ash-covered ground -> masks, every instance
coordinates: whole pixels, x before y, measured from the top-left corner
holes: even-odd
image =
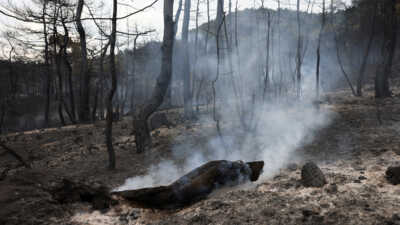
[[[60,202],[54,195],[54,190],[64,178],[94,186],[107,185],[111,190],[121,185],[128,178],[147,174],[151,167],[166,160],[174,160],[179,164],[181,159],[175,159],[173,147],[188,141],[193,145],[201,145],[211,136],[216,136],[214,124],[210,122],[182,123],[178,112],[173,110],[168,113],[168,117],[176,125],[170,128],[162,127],[152,132],[154,144],[150,151],[142,154],[135,154],[134,139],[131,135],[131,125],[128,119],[116,123],[114,130],[114,142],[116,149],[118,169],[112,172],[106,169],[107,157],[103,134],[104,125],[101,121],[93,125],[81,125],[12,134],[2,137],[10,147],[14,149],[32,164],[33,169],[24,169],[10,156],[0,153],[0,171],[3,175],[0,184],[0,224],[168,224],[400,224],[400,185],[390,184],[385,177],[385,171],[390,166],[400,165],[400,96],[396,95],[389,99],[376,101],[371,95],[358,98],[350,96],[347,91],[326,94],[320,109],[335,111],[335,116],[330,125],[319,131],[311,143],[296,149],[296,157],[286,166],[268,178],[264,178],[255,184],[220,190],[194,205],[179,210],[165,211],[137,209],[124,205],[116,205],[108,211],[93,210],[89,204],[80,202]],[[306,188],[300,183],[301,168],[304,163],[313,160],[325,174],[328,184],[321,188]]]

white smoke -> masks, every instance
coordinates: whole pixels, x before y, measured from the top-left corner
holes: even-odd
[[[182,165],[177,165],[174,160],[165,161],[153,166],[149,169],[148,174],[127,179],[123,185],[116,190],[125,190],[156,186],[169,184],[191,170],[211,160],[229,160],[233,161],[237,160],[250,161],[263,160],[265,163],[264,172],[260,179],[263,180],[267,179],[275,174],[283,167],[291,161],[297,158],[296,151],[306,144],[310,143],[319,130],[330,123],[333,114],[329,111],[323,108],[319,110],[315,109],[310,103],[305,104],[301,103],[293,103],[293,105],[277,104],[267,105],[257,121],[258,125],[257,131],[253,134],[248,134],[244,141],[243,132],[228,132],[226,128],[222,132],[227,132],[223,139],[225,143],[223,143],[219,137],[213,137],[206,143],[200,143],[195,146],[191,143],[183,143],[176,146],[174,150],[175,159],[180,159],[186,162]],[[242,142],[240,149],[238,142]]]
[[[218,116],[221,120],[222,140],[215,130],[215,125],[211,114],[201,118],[203,122],[198,132],[203,132],[207,133],[201,141],[185,136],[177,138],[185,140],[173,147],[173,158],[151,167],[146,175],[130,178],[117,190],[135,189],[153,186],[166,185],[193,169],[211,160],[234,160],[253,161],[261,160],[265,161],[264,173],[260,179],[264,180],[275,174],[284,166],[298,157],[296,151],[313,140],[318,131],[329,124],[333,117],[332,113],[323,107],[316,109],[313,103],[315,95],[315,56],[313,42],[308,46],[310,53],[305,53],[302,68],[302,99],[296,98],[294,80],[296,41],[295,36],[288,31],[282,29],[279,37],[275,31],[272,37],[275,44],[280,40],[280,48],[271,49],[270,72],[270,88],[264,102],[262,95],[265,64],[265,32],[254,21],[254,11],[245,11],[239,18],[241,29],[247,29],[246,38],[241,37],[238,49],[240,57],[233,50],[231,58],[226,50],[221,50],[222,59],[219,79],[215,86],[216,90],[216,103]],[[210,39],[208,47],[210,51],[207,55],[199,57],[195,68],[206,77],[207,84],[202,88],[206,89],[216,77],[217,65],[216,53],[212,51],[215,47],[215,39]],[[238,115],[238,109],[250,127],[245,129],[241,124]],[[328,69],[321,65],[321,80],[327,73]],[[322,56],[323,60],[331,53],[327,51]],[[179,73],[179,66],[174,65],[175,73]],[[202,42],[204,36],[199,36]],[[292,20],[288,16],[287,21]]]

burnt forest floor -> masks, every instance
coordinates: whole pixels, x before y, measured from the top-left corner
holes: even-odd
[[[352,97],[347,90],[327,94],[322,102],[321,108],[332,110],[336,115],[328,127],[322,129],[310,144],[304,146],[296,152],[302,159],[289,167],[281,169],[275,176],[251,186],[227,190],[213,194],[206,199],[184,209],[172,211],[157,211],[136,209],[125,206],[118,206],[106,212],[92,210],[88,204],[76,202],[62,204],[55,199],[50,190],[65,178],[94,186],[102,184],[112,188],[122,185],[127,178],[146,174],[150,166],[173,157],[172,146],[188,140],[194,145],[203,143],[209,137],[215,134],[215,125],[209,122],[184,123],[176,109],[168,112],[168,118],[176,124],[172,128],[162,127],[152,132],[153,145],[150,150],[142,154],[136,154],[134,139],[131,133],[131,124],[128,118],[115,123],[113,131],[114,143],[117,159],[117,171],[107,171],[107,154],[104,142],[104,121],[89,125],[73,125],[65,127],[17,133],[0,136],[8,146],[16,151],[32,165],[32,169],[25,169],[12,157],[0,151],[0,224],[172,224],[400,224],[400,185],[392,185],[385,179],[385,171],[389,166],[400,165],[400,94],[395,92],[393,98],[376,101],[370,91],[362,98]],[[309,160],[315,161],[324,173],[329,183],[322,188],[305,188],[300,183],[300,172],[302,163]]]

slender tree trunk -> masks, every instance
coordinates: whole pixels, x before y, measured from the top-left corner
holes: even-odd
[[[178,7],[177,11],[175,15],[174,31],[174,37],[176,37],[178,26],[178,24],[182,10],[183,2],[183,0],[179,0]],[[186,8],[186,5],[185,6]]]
[[[339,41],[337,35],[337,34],[334,30],[334,39],[335,43],[337,60],[343,75],[351,90],[353,95],[356,96],[357,96],[356,91],[353,87],[353,86],[345,70],[341,61],[340,53],[339,48]],[[330,20],[331,26],[334,26],[334,14],[333,1],[335,0],[331,0],[330,9],[330,13],[331,17]]]
[[[320,91],[320,64],[321,56],[320,52],[321,48],[321,41],[323,32],[325,25],[325,0],[323,0],[322,5],[323,3],[322,12],[322,19],[320,31],[318,37],[317,54],[316,73],[316,98],[319,99]]]
[[[101,111],[100,115],[100,119],[104,119],[104,103],[105,99],[104,98],[104,94],[103,94],[105,90],[105,83],[106,77],[105,79],[104,61],[105,57],[110,43],[109,41],[102,49],[102,54],[101,54],[99,62],[100,62],[100,66],[101,82],[101,98],[100,96],[101,101],[101,105],[100,110]]]
[[[383,49],[383,69],[379,71],[376,75],[375,82],[375,98],[382,98],[391,97],[392,94],[390,90],[389,80],[391,73],[395,51],[397,39],[397,23],[396,4],[396,0],[386,0],[384,4],[388,11],[390,11],[390,17],[387,22],[385,39]]]
[[[377,13],[378,10],[377,9],[378,5],[377,2],[376,2],[373,7],[374,9],[374,14],[372,18],[371,32],[369,37],[366,50],[364,54],[364,55],[360,69],[357,81],[357,86],[356,88],[357,92],[357,96],[362,96],[362,89],[364,81],[365,73],[366,68],[370,52],[375,34],[375,28]]]
[[[208,52],[208,44],[210,29],[210,5],[209,1],[211,0],[207,0],[207,28],[205,40],[205,52],[206,56]]]
[[[199,86],[198,88],[200,89],[202,84],[202,79],[200,73],[201,72],[198,72],[197,66],[199,51],[199,47],[198,43],[199,37],[199,16],[200,4],[200,0],[197,0],[196,9],[196,13],[195,22],[196,26],[195,31],[195,42],[194,46],[195,50],[194,55],[194,65],[192,68],[193,80],[192,84],[192,89],[191,94],[193,100],[194,96],[195,96],[196,113],[200,112],[199,111],[199,109],[198,94],[195,94],[195,89],[196,80],[199,81]],[[196,93],[198,93],[200,91],[199,89]]]
[[[218,80],[219,80],[220,72],[221,59],[220,50],[221,43],[220,42],[221,31],[225,18],[223,11],[223,6],[220,5],[223,4],[223,0],[218,0],[217,11],[218,9],[217,15],[217,19],[216,19],[218,26],[217,24],[216,33],[216,41],[217,61],[216,76],[214,80],[212,80],[212,97],[213,107],[212,105],[213,113],[213,120],[215,121],[216,125],[217,132],[223,144],[222,144],[226,149],[226,145],[224,141],[220,125],[220,116],[218,112],[217,111],[216,99],[217,99],[216,87],[215,87]],[[218,19],[219,15],[221,15],[221,19]]]
[[[42,18],[43,26],[43,33],[45,45],[44,47],[45,61],[45,66],[46,86],[46,98],[45,102],[44,119],[44,127],[48,127],[49,125],[50,104],[51,86],[51,77],[49,59],[49,47],[48,38],[47,23],[46,19],[47,7],[47,1],[43,1],[43,9],[42,14],[43,14]]]
[[[175,15],[175,20],[176,22],[174,24],[174,37],[175,39],[178,29],[178,25],[180,17],[182,10],[183,4],[183,0],[179,0],[178,7],[177,11]],[[172,89],[173,88],[169,87],[165,96],[164,103],[167,108],[172,106]]]
[[[183,86],[184,92],[183,90],[184,104],[184,112],[185,116],[187,119],[191,119],[193,117],[192,98],[191,84],[190,61],[189,56],[190,58],[189,49],[188,35],[189,29],[190,14],[191,4],[191,0],[185,0],[184,16],[182,28],[182,43],[184,51],[182,60],[183,62]]]
[[[162,59],[161,70],[160,74],[157,79],[156,86],[154,87],[152,95],[148,102],[139,112],[135,117],[133,121],[134,128],[135,132],[135,140],[136,144],[137,152],[140,153],[146,150],[151,144],[151,138],[147,122],[148,118],[153,114],[162,103],[167,90],[170,84],[172,73],[172,60],[174,37],[173,5],[174,0],[164,0],[164,33],[162,51]]]
[[[70,114],[69,116],[72,123],[75,124],[76,122],[76,116],[74,91],[73,90],[72,71],[72,67],[70,61],[69,63],[68,57],[67,48],[69,44],[69,39],[70,39],[69,35],[69,31],[64,20],[65,19],[62,19],[62,23],[64,31],[64,45],[62,51],[62,57],[67,70],[68,87],[70,107]]]
[[[131,100],[131,105],[130,109],[131,113],[133,113],[135,109],[135,94],[136,86],[135,88],[136,82],[135,83],[136,73],[136,64],[137,48],[137,40],[139,36],[138,34],[134,39],[133,53],[132,68],[132,77]]]
[[[302,61],[301,57],[302,47],[302,37],[301,30],[300,11],[300,0],[297,0],[297,34],[298,32],[297,43],[296,62],[296,86],[297,97],[300,98],[301,96],[302,76],[301,71]]]
[[[339,49],[339,45],[338,40],[336,32],[334,35],[336,50],[336,54],[338,63],[343,74],[351,90],[353,95],[356,96],[357,96],[356,90],[354,88],[351,81],[350,81],[349,77],[344,68],[341,59]]]
[[[86,34],[83,26],[81,20],[82,13],[84,4],[84,0],[79,0],[78,3],[76,17],[76,24],[80,39],[81,55],[82,59],[81,60],[81,69],[80,73],[81,77],[80,95],[79,110],[79,118],[81,122],[89,122],[90,118],[89,96],[90,90],[89,91],[90,85],[90,76],[88,70],[88,60],[87,53],[86,38]]]
[[[215,29],[217,32],[220,28],[220,25],[222,29],[222,26],[224,14],[224,0],[217,0],[217,10],[216,21],[216,25]],[[224,46],[223,45],[222,41],[222,35],[216,35],[221,39],[219,40],[218,41],[220,45],[220,46]]]
[[[267,99],[266,98],[266,93],[269,88],[270,84],[270,73],[269,75],[270,69],[270,48],[270,44],[271,26],[271,14],[269,10],[268,9],[267,16],[267,27],[266,46],[266,61],[265,70],[264,85],[263,96],[263,100]]]
[[[58,112],[61,125],[64,126],[66,125],[65,119],[63,113],[63,83],[61,67],[61,52],[62,44],[58,39],[59,37],[57,27],[57,22],[58,14],[60,9],[55,7],[54,11],[53,20],[53,38],[54,36],[53,45],[53,53],[55,70],[58,78],[58,88],[57,92],[58,108]],[[57,46],[59,42],[60,46],[60,52],[57,51]]]
[[[113,110],[113,103],[112,103],[115,92],[117,88],[117,76],[115,56],[115,52],[117,25],[117,11],[118,5],[117,0],[113,0],[113,8],[112,27],[112,31],[110,37],[110,70],[112,82],[112,86],[107,99],[107,107],[106,130],[105,130],[107,150],[108,151],[109,163],[108,168],[112,170],[116,167],[115,153],[113,148],[112,137]]]

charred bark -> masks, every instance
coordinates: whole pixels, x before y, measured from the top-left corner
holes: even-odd
[[[320,91],[320,67],[321,53],[320,55],[321,48],[321,44],[322,34],[324,30],[325,22],[325,0],[323,0],[323,6],[322,17],[322,21],[320,31],[318,37],[317,55],[316,72],[316,96],[317,100],[319,99]]]
[[[144,152],[151,144],[151,138],[147,122],[148,118],[153,114],[162,103],[167,90],[170,84],[172,73],[172,59],[174,36],[173,8],[173,0],[164,0],[164,33],[162,49],[162,59],[161,70],[160,74],[157,79],[156,85],[154,89],[151,97],[147,104],[139,111],[138,115],[135,115],[133,120],[135,139],[137,151],[139,153]]]
[[[44,115],[44,127],[48,127],[49,125],[50,102],[51,82],[50,64],[49,61],[49,47],[48,38],[47,23],[46,19],[47,7],[47,1],[44,1],[43,4],[42,14],[43,30],[44,41],[45,43],[44,49],[45,61],[45,66],[46,86],[46,97]]]
[[[377,14],[378,8],[377,10],[378,5],[377,2],[376,2],[373,7],[374,9],[374,14],[372,19],[372,23],[371,32],[368,41],[367,46],[360,69],[357,81],[357,86],[356,88],[357,92],[357,96],[362,96],[362,89],[364,82],[365,76],[365,72],[367,65],[368,60],[370,52],[374,38],[375,34],[375,27]]]
[[[68,59],[67,46],[68,48],[70,38],[69,35],[69,31],[67,27],[64,19],[62,19],[62,23],[64,31],[64,41],[63,43],[64,45],[62,49],[62,58],[67,70],[68,88],[69,96],[70,108],[69,112],[67,111],[69,117],[72,123],[75,124],[76,122],[75,98],[74,95],[73,87],[72,74],[72,68],[71,64]],[[67,109],[68,109],[65,102],[64,102],[66,110]]]
[[[61,125],[64,126],[66,125],[65,119],[63,113],[63,104],[64,100],[63,95],[63,81],[61,67],[61,55],[62,49],[65,45],[60,41],[59,41],[57,25],[57,19],[59,15],[60,8],[58,8],[54,10],[53,21],[53,52],[54,62],[56,72],[58,79],[58,89],[56,93],[57,93],[58,109],[58,113]],[[57,52],[57,46],[60,45],[60,50],[61,51]]]
[[[113,7],[112,28],[112,32],[110,36],[110,70],[112,82],[112,86],[107,99],[107,109],[106,128],[105,132],[106,136],[106,142],[109,160],[108,169],[115,169],[116,165],[115,158],[115,154],[112,143],[112,134],[113,112],[113,106],[112,102],[117,86],[117,75],[115,57],[116,34],[117,24],[117,0],[113,0]]]
[[[80,39],[81,55],[82,59],[81,60],[81,69],[80,73],[81,77],[80,95],[79,110],[79,118],[81,122],[88,122],[90,119],[89,95],[89,90],[90,76],[88,70],[88,59],[87,54],[86,35],[85,30],[82,24],[81,17],[83,9],[84,0],[79,0],[77,7],[76,20],[77,30],[79,34]]]
[[[375,98],[382,98],[391,97],[392,94],[390,90],[389,78],[390,78],[394,55],[395,55],[395,51],[397,39],[397,27],[398,21],[397,23],[396,6],[396,0],[386,0],[384,4],[385,4],[384,8],[388,11],[390,11],[389,21],[386,21],[387,25],[385,35],[385,39],[383,45],[383,55],[382,70],[378,69],[375,79]]]
[[[171,209],[180,208],[194,203],[208,196],[213,191],[221,187],[234,186],[250,181],[257,181],[262,171],[264,165],[263,161],[245,163],[241,161],[230,162],[232,161],[219,160],[221,161],[212,161],[205,164],[200,167],[193,170],[170,185],[151,188],[146,188],[135,190],[130,190],[113,192],[110,194],[137,207],[156,209]]]
[[[185,0],[184,16],[182,28],[182,42],[184,50],[183,57],[183,86],[184,92],[183,90],[184,104],[184,114],[187,119],[191,119],[193,116],[192,100],[191,81],[191,76],[189,46],[188,40],[189,28],[190,13],[191,5],[191,0]]]
[[[297,0],[297,14],[296,12],[297,18],[297,31],[298,35],[297,40],[296,62],[296,89],[297,97],[300,98],[301,96],[302,75],[301,72],[302,61],[301,57],[302,47],[302,37],[301,30],[300,11],[300,0]]]

